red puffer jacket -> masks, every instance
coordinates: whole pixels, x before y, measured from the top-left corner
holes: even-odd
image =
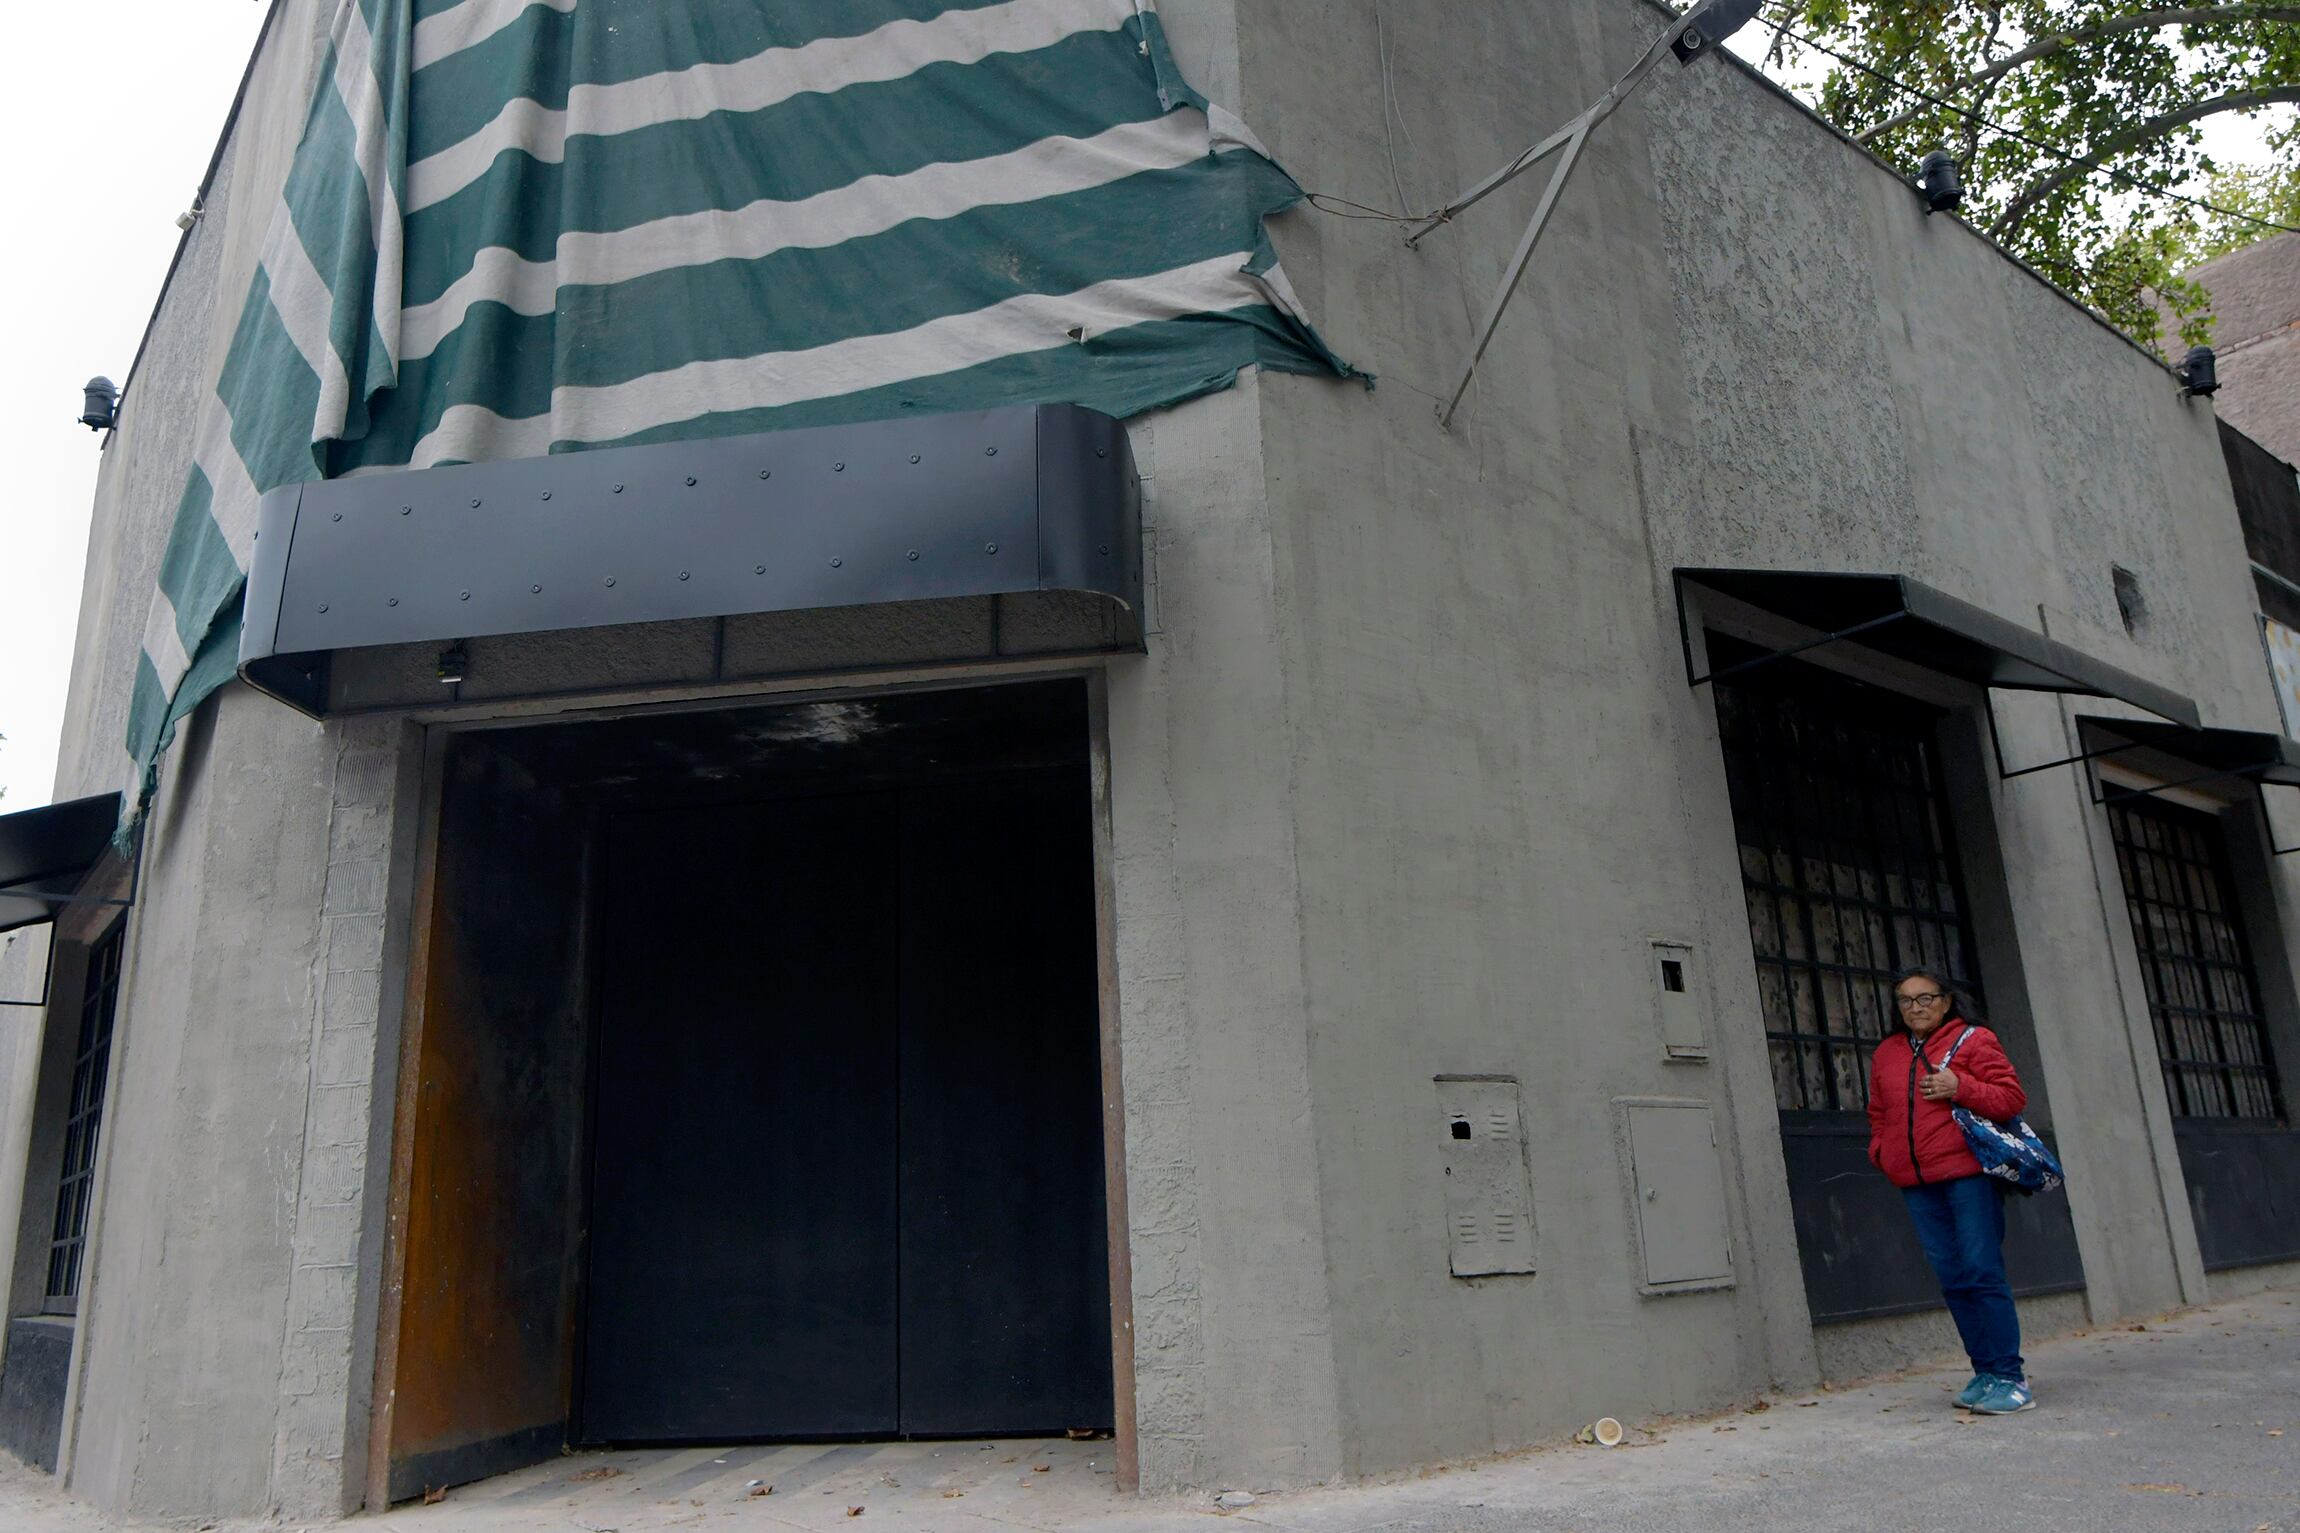
[[[1868,1111],[1871,1129],[1869,1157],[1898,1187],[1907,1187],[1977,1175],[1982,1171],[1954,1120],[1951,1107],[1963,1107],[1998,1122],[2021,1113],[2027,1100],[2017,1075],[1993,1031],[1974,1025],[1949,1067],[1959,1079],[1954,1103],[1931,1101],[1918,1094],[1920,1047],[1923,1072],[1935,1071],[1969,1026],[1954,1018],[1937,1027],[1919,1047],[1904,1028],[1884,1038],[1873,1054]]]

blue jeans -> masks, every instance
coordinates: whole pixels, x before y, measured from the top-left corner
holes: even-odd
[[[2023,1381],[2024,1377],[2018,1317],[2001,1253],[2005,1226],[2002,1189],[1995,1180],[1982,1174],[1902,1189],[1918,1235],[1976,1373]]]

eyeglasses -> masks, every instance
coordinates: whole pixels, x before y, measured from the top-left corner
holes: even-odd
[[[1896,1002],[1902,1009],[1922,1009],[1939,1003],[1949,998],[1941,991],[1927,991],[1895,996]]]

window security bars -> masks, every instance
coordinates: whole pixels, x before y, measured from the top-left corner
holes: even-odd
[[[2175,1116],[2277,1120],[2284,1115],[2258,1000],[2259,988],[2241,928],[2222,826],[2209,814],[2156,801],[2136,800],[2110,805],[2108,814],[2170,1103]]]
[[[117,926],[91,950],[83,999],[43,1306],[45,1313],[76,1313],[94,1177],[93,1173],[102,1118],[118,994],[122,945],[122,930]]]
[[[1790,663],[1776,679],[1716,686],[1720,730],[1778,1106],[1785,1111],[1851,1112],[1866,1109],[1869,1055],[1895,1021],[1891,976],[1905,964],[1933,963],[1977,1001],[1967,907],[1949,825],[1933,736],[1939,713],[1921,704]],[[1727,642],[1711,636],[1712,659],[1717,661]]]

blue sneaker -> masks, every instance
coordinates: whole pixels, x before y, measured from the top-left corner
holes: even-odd
[[[1954,1398],[1954,1404],[1959,1408],[1972,1409],[1989,1387],[1996,1382],[1994,1376],[1976,1373],[1970,1381],[1958,1391]]]
[[[1970,1408],[1977,1414],[1996,1415],[2014,1414],[2034,1408],[2035,1400],[2025,1381],[1995,1378],[1988,1381],[1987,1386]]]

